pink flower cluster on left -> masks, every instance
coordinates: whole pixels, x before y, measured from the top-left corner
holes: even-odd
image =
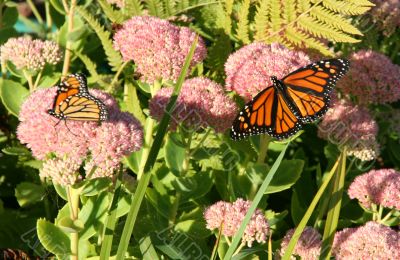
[[[143,137],[142,128],[139,122],[131,114],[120,111],[115,100],[108,94],[98,90],[90,90],[91,94],[102,101],[107,107],[110,118],[99,125],[95,122],[70,120],[57,124],[58,120],[47,113],[47,109],[51,108],[56,92],[56,88],[38,90],[32,93],[22,106],[19,115],[20,123],[17,130],[17,135],[20,141],[26,144],[32,151],[34,157],[45,161],[41,173],[42,177],[51,177],[54,182],[64,185],[71,185],[80,180],[81,176],[77,172],[83,163],[87,174],[86,178],[110,177],[117,168],[122,157],[140,149]]]

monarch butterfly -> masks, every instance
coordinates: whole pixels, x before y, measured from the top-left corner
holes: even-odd
[[[78,73],[69,75],[68,77],[57,86],[57,94],[54,100],[53,108],[48,110],[49,114],[61,120],[95,121],[105,121],[108,117],[108,113],[105,105],[98,99],[91,95],[88,91],[86,78],[84,74]]]
[[[304,123],[309,123],[314,121],[324,115],[329,107],[330,101],[330,94],[337,81],[346,73],[349,68],[349,61],[344,59],[331,59],[313,63],[292,72],[280,80],[273,76],[271,78],[273,85],[266,88],[259,93],[248,103],[238,115],[233,123],[230,134],[231,138],[235,140],[239,140],[247,136],[267,133],[271,136],[279,140],[287,138],[293,135],[301,129]]]

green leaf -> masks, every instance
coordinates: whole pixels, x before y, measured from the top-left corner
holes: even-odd
[[[104,13],[111,22],[116,23],[122,23],[125,18],[122,11],[113,8],[111,4],[104,0],[100,0],[96,1],[98,2],[102,9]],[[126,6],[130,2],[132,2],[132,0],[124,2]]]
[[[4,44],[8,39],[13,37],[17,37],[18,35],[17,31],[12,27],[8,27],[4,28],[0,28],[0,45]]]
[[[99,224],[103,225],[108,209],[110,201],[106,192],[102,192],[96,197],[90,197],[80,210],[78,218],[84,223],[84,228],[79,234],[80,239],[88,239],[97,233],[99,228]]]
[[[202,197],[210,191],[213,185],[212,173],[211,171],[208,171],[204,172],[199,172],[194,175],[195,176],[187,177],[186,182],[186,184],[192,183],[192,186],[187,185],[186,188],[189,190],[186,192],[182,192],[181,204],[182,203],[186,201],[193,200],[194,200]]]
[[[206,223],[204,219],[190,219],[188,220],[181,221],[175,224],[174,229],[178,232],[180,232],[190,236],[195,237],[199,239],[204,239],[211,235],[211,231],[206,228]]]
[[[164,149],[165,151],[165,160],[168,167],[174,174],[178,176],[182,170],[183,168],[183,163],[185,159],[186,151],[185,147],[178,143],[179,138],[178,134],[172,133],[168,136]]]
[[[70,216],[64,216],[58,220],[57,225],[64,231],[68,233],[75,233],[81,231],[84,227],[84,223],[80,220],[78,219],[74,221],[75,220],[72,220]]]
[[[61,0],[50,0],[51,5],[53,6],[56,11],[63,15],[65,15],[66,14],[62,3]]]
[[[249,164],[249,165],[246,169],[246,173],[249,178],[254,185],[259,185],[262,183],[266,176],[269,170],[270,169],[268,165],[263,163],[257,163],[253,164]]]
[[[6,154],[16,156],[29,156],[31,154],[29,150],[27,148],[23,147],[5,147],[7,148],[3,148],[2,151],[3,152]]]
[[[1,99],[4,105],[10,113],[17,117],[18,117],[19,111],[21,106],[23,102],[29,95],[29,91],[25,88],[19,83],[10,80],[0,79],[0,91]]]
[[[299,178],[303,170],[304,162],[303,160],[295,159],[290,160],[283,160],[280,165],[277,171],[275,178],[271,182],[265,193],[268,194],[279,192],[283,190],[289,189]]]
[[[3,28],[12,27],[14,26],[18,19],[18,12],[16,7],[10,7],[6,8],[3,14],[2,21],[3,23],[1,27]]]
[[[28,182],[23,182],[19,184],[18,184],[15,190],[15,195],[18,202],[21,207],[25,207],[36,203],[42,200],[45,195],[45,189],[40,185]]]
[[[66,201],[68,200],[67,192],[65,188],[65,187],[62,186],[58,184],[53,183],[53,185],[57,193],[60,197]]]
[[[50,252],[56,255],[66,257],[70,254],[70,241],[68,235],[64,233],[61,229],[48,221],[40,218],[37,222],[37,231],[39,239],[42,245]]]
[[[146,236],[146,237],[141,238],[139,242],[140,251],[142,252],[143,258],[145,260],[158,260],[159,258],[156,251],[153,246],[152,243],[150,236]]]
[[[129,81],[125,80],[125,87],[127,91],[126,101],[126,105],[127,111],[131,113],[143,124],[145,124],[146,119],[143,113],[141,108],[140,101],[137,94],[137,90],[133,83]]]
[[[52,73],[52,75],[46,75],[42,77],[38,85],[38,88],[48,88],[53,86],[57,84],[61,77],[61,73],[55,72],[56,73]]]
[[[106,177],[102,178],[98,178],[86,180],[84,184],[84,187],[81,194],[85,196],[93,196],[97,195],[101,192],[109,188],[112,182],[110,178],[109,177]]]

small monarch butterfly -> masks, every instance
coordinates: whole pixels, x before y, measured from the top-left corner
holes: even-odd
[[[48,110],[49,114],[61,120],[93,121],[105,121],[108,117],[108,113],[106,107],[103,102],[93,96],[88,92],[87,81],[85,75],[81,73],[77,73],[69,75],[68,77],[57,86],[57,94],[54,100],[53,108]]]
[[[235,119],[232,126],[230,134],[231,138],[235,140],[239,140],[250,135],[254,135],[266,133],[279,140],[287,138],[293,135],[301,129],[304,123],[309,123],[314,121],[324,115],[329,107],[330,101],[330,94],[337,81],[347,72],[350,64],[348,60],[342,59],[329,59],[310,64],[295,71],[289,74],[280,80],[273,76],[271,78],[273,85],[266,88],[259,93],[249,102],[245,106]]]

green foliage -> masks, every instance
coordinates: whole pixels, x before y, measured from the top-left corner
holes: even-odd
[[[0,79],[0,93],[3,104],[7,109],[10,113],[17,117],[19,113],[20,108],[25,98],[29,95],[29,91],[21,85],[21,84],[14,81],[4,79]]]
[[[25,207],[36,203],[41,201],[45,195],[45,191],[43,187],[40,185],[28,182],[23,182],[19,184],[18,185],[15,190],[15,197],[17,198],[18,202],[21,207]]]

